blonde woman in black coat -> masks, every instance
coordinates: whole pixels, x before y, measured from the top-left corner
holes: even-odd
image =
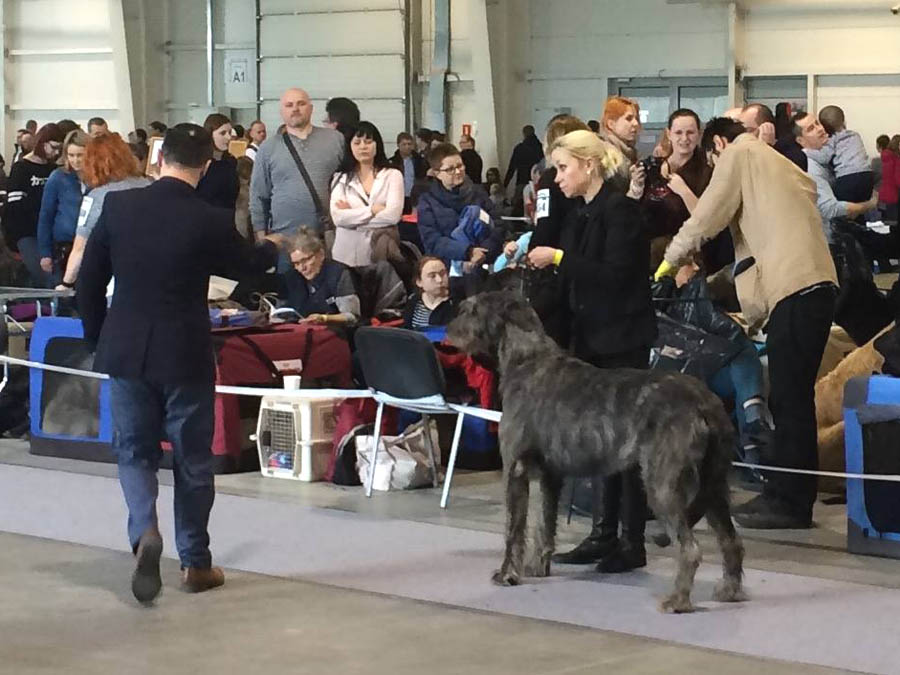
[[[572,322],[572,346],[574,355],[600,368],[648,368],[650,346],[657,335],[647,273],[650,251],[638,204],[615,188],[610,181],[625,161],[620,152],[591,132],[580,130],[566,134],[553,143],[550,155],[557,172],[556,182],[567,198],[578,198],[579,205],[571,211],[562,229],[559,248],[537,246],[529,253],[528,261],[536,267],[558,266]],[[590,534],[575,550],[555,558],[558,562],[584,564],[599,561],[598,571],[621,572],[645,566],[644,529],[647,505],[638,468],[605,479],[594,477],[593,527]]]

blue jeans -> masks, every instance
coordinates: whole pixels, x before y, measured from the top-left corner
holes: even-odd
[[[188,381],[176,384],[161,384],[141,379],[112,377],[110,383],[110,397],[113,426],[112,446],[117,458],[120,482],[128,508],[128,534],[132,549],[136,551],[141,535],[149,528],[157,525],[158,469],[162,453],[159,442],[164,438],[172,444],[174,453],[174,512],[177,551],[183,567],[209,568],[211,564],[207,526],[214,499],[214,474],[211,447],[214,425],[214,384],[210,381]]]
[[[755,397],[764,398],[764,387],[762,366],[758,355],[754,347],[748,344],[742,351],[712,377],[708,384],[711,390],[723,399],[733,397],[735,401],[735,410],[739,428],[742,433],[746,424],[743,408],[745,402]]]
[[[38,241],[36,237],[23,237],[18,240],[17,247],[30,277],[34,288],[46,288],[48,285],[48,279],[46,274],[40,266],[40,261],[41,257],[39,249]]]

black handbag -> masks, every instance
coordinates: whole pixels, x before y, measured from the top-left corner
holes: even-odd
[[[323,206],[312,180],[303,163],[287,132],[283,132],[283,140],[297,167],[312,198],[316,212],[318,222],[323,233],[331,228],[332,225],[329,213],[324,210]]]

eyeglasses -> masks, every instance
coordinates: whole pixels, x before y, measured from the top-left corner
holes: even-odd
[[[438,172],[453,173],[462,172],[465,170],[465,166],[462,164],[452,166],[438,169]]]
[[[317,254],[314,253],[297,259],[292,258],[291,260],[293,267],[298,267],[303,266],[311,262],[316,258]]]

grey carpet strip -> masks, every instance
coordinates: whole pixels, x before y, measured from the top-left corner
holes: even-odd
[[[490,585],[489,574],[499,563],[502,541],[496,534],[401,520],[380,520],[357,514],[258,499],[219,494],[212,514],[211,532],[215,562],[226,567],[479,610],[566,623],[749,655],[876,673],[900,673],[896,647],[896,627],[900,609],[900,591],[788,574],[749,570],[746,583],[752,601],[739,605],[722,605],[709,600],[720,571],[717,565],[702,564],[694,597],[701,611],[689,616],[659,615],[655,605],[671,584],[674,560],[654,557],[646,570],[626,575],[601,576],[579,568],[556,568],[556,576],[507,590]],[[118,550],[127,550],[124,503],[117,483],[114,479],[15,466],[0,466],[0,530]],[[160,486],[159,511],[167,556],[175,557],[170,487]],[[131,570],[122,569],[122,583],[126,584]]]

